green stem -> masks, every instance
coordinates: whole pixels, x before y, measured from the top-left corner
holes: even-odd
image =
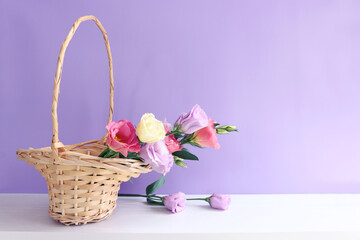
[[[118,196],[121,197],[143,197],[147,198],[149,197],[153,197],[157,198],[162,199],[162,197],[155,195],[149,195],[133,194],[120,194],[119,192]]]
[[[185,200],[200,200],[207,201],[207,198],[189,198],[187,199]]]
[[[164,206],[164,203],[163,202],[149,201],[148,200],[148,204],[155,205],[159,205]]]
[[[118,194],[118,196],[131,197],[148,197],[146,195],[134,194]]]
[[[178,134],[181,134],[181,132],[176,130],[177,131],[170,131],[170,132],[166,134],[166,136]]]

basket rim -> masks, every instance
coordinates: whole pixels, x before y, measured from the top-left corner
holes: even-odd
[[[107,147],[102,143],[102,139],[97,139],[71,145],[65,145],[61,148],[58,149],[57,158],[54,160],[54,149],[49,146],[49,147],[22,149],[18,149],[16,152],[18,159],[26,161],[30,164],[64,165],[71,165],[92,167],[122,172],[126,170],[134,172],[145,173],[150,172],[152,169],[150,165],[140,160],[123,158],[104,158],[97,155],[90,155],[79,151],[85,151],[79,147],[85,146],[89,147],[88,151],[90,152],[92,145],[96,145],[98,152],[103,150]]]

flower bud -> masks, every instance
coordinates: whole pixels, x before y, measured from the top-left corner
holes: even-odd
[[[237,131],[238,131],[236,128],[236,126],[224,126],[226,127],[226,131],[230,132]]]
[[[225,129],[221,128],[217,128],[216,131],[217,134],[225,134],[229,132]]]
[[[217,134],[225,134],[230,132],[239,131],[236,128],[236,126],[232,126],[226,125],[225,126],[217,127],[216,130]]]
[[[222,210],[227,210],[229,207],[231,202],[231,198],[230,195],[217,194],[213,194],[209,199],[209,203],[212,208]]]
[[[177,213],[182,212],[185,208],[186,199],[186,195],[184,193],[180,192],[178,193],[177,193],[170,195],[164,197],[163,202],[166,208],[170,210],[173,213]]]

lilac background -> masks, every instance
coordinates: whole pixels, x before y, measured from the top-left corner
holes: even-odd
[[[49,146],[51,141],[51,120],[50,115],[53,81],[59,49],[74,20],[79,16],[92,14],[98,17],[108,32],[114,60],[115,92],[115,120],[128,119],[136,124],[144,112],[152,112],[160,119],[174,121],[181,112],[189,110],[195,103],[199,103],[211,117],[221,123],[238,125],[240,133],[219,137],[221,150],[194,150],[201,159],[199,163],[190,161],[188,170],[174,167],[162,192],[213,193],[360,193],[360,77],[360,1],[325,1],[219,1],[198,0],[186,1],[9,1],[0,0],[0,161],[0,192],[46,192],[45,181],[35,169],[16,159],[15,150],[21,148]],[[92,22],[81,25],[66,52],[59,105],[60,140],[66,144],[103,137],[108,108],[108,73],[106,52],[101,34]],[[146,185],[160,176],[155,173],[143,175],[132,183],[122,183],[122,192],[143,192]]]

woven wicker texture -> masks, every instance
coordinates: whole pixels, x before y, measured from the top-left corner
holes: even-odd
[[[30,148],[26,150],[21,149],[17,150],[18,159],[27,161],[28,164],[33,164],[37,170],[41,172],[42,176],[46,179],[49,193],[49,213],[52,218],[66,225],[77,225],[100,221],[111,215],[116,206],[117,194],[119,190],[121,182],[127,181],[132,177],[136,178],[142,173],[146,173],[151,171],[151,167],[140,160],[113,158],[102,158],[97,156],[106,148],[106,141],[107,133],[103,138],[72,145],[65,145],[59,141],[58,132],[58,127],[57,108],[59,91],[63,62],[66,49],[76,30],[82,21],[93,20],[99,28],[103,35],[108,55],[110,75],[110,105],[108,122],[112,121],[113,111],[113,93],[114,89],[113,78],[112,58],[107,33],[97,18],[93,16],[85,16],[76,20],[64,41],[60,50],[55,77],[52,104],[52,122],[53,130],[51,147],[36,149]]]

